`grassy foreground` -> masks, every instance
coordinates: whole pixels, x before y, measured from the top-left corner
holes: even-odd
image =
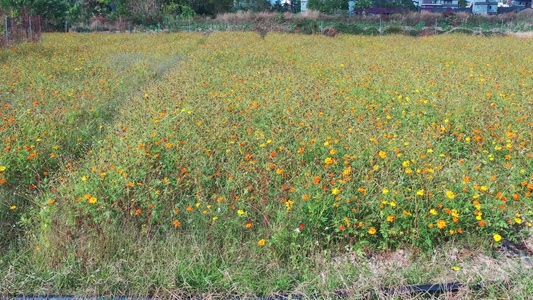
[[[0,50],[0,142],[0,294],[155,295],[165,297],[275,294],[284,293],[330,297],[335,290],[344,290],[355,298],[369,296],[380,287],[459,281],[487,286],[482,290],[465,287],[462,297],[526,297],[532,294],[531,268],[518,258],[489,254],[505,240],[519,243],[527,239],[532,220],[533,160],[533,74],[532,41],[513,38],[476,38],[458,35],[419,38],[342,36],[335,38],[281,34],[227,33],[204,35],[171,34],[151,35],[45,35],[43,44],[26,44]]]

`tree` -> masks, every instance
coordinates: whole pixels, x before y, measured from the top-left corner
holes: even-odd
[[[348,10],[348,0],[309,0],[308,5],[307,4],[308,9],[317,10],[324,13],[334,13],[338,11],[344,10]]]
[[[466,8],[467,4],[467,1],[465,0],[459,0],[458,5],[459,8]]]
[[[237,10],[246,10],[258,12],[267,10],[271,10],[272,5],[270,1],[268,0],[242,0],[238,1],[235,1],[235,6],[233,7]]]
[[[364,10],[372,6],[373,1],[371,0],[357,0],[355,3],[355,9]]]
[[[65,13],[68,9],[67,3],[63,0],[0,0],[0,5],[3,9],[7,10],[11,10],[13,13],[17,13],[21,10],[26,7],[31,15],[39,15],[44,18],[49,19],[59,19],[64,17]]]

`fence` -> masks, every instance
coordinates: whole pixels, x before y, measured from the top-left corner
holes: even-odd
[[[38,42],[42,41],[42,36],[41,17],[39,16],[21,15],[17,17],[8,17],[2,14],[0,10],[0,21],[3,23],[0,32],[0,47],[6,46],[12,44],[26,42]]]

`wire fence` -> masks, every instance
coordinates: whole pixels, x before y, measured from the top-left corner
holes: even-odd
[[[42,35],[41,16],[33,16],[28,14],[22,13],[18,16],[14,17],[9,17],[0,10],[0,19],[3,24],[2,24],[0,32],[0,47],[4,47],[13,44],[28,42],[38,42],[42,41]]]

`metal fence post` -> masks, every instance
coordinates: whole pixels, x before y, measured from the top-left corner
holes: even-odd
[[[9,43],[9,37],[8,24],[8,20],[6,15],[5,19],[5,23],[6,39],[6,45],[10,44]]]
[[[435,19],[435,35],[437,35],[437,19]]]
[[[30,14],[29,18],[29,22],[30,36],[30,41],[33,42],[33,38],[32,23],[32,18]]]
[[[379,34],[382,35],[382,20],[380,17],[380,25]]]

